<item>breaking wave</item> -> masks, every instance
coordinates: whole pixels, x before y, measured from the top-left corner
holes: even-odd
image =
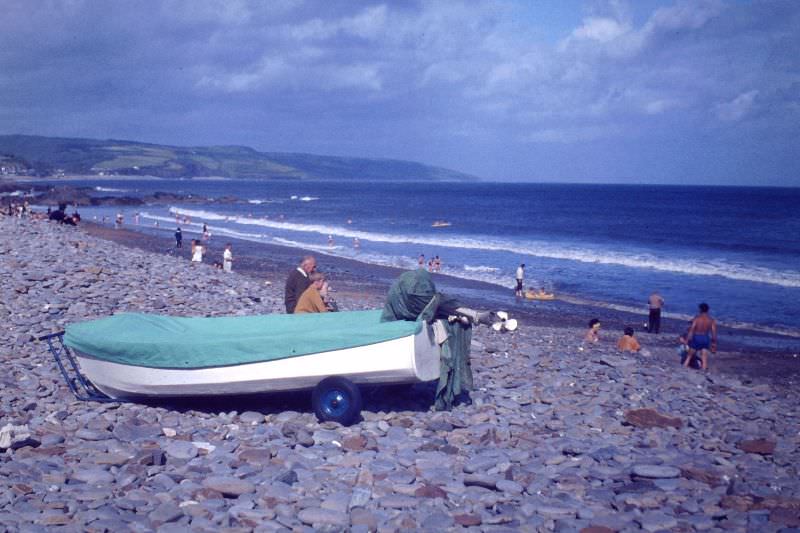
[[[689,259],[665,258],[646,252],[624,252],[588,247],[587,245],[544,241],[530,241],[516,242],[488,236],[481,238],[462,236],[432,236],[421,234],[392,234],[359,230],[344,226],[295,222],[224,215],[213,211],[181,208],[180,214],[207,221],[223,221],[287,231],[316,233],[325,236],[331,234],[350,239],[357,238],[363,242],[420,245],[442,248],[507,252],[517,255],[603,265],[610,265],[697,276],[717,276],[733,280],[761,283],[790,288],[800,288],[800,272],[740,264],[723,258]],[[481,270],[468,270],[465,265],[464,271],[477,272]],[[170,212],[178,212],[177,208],[171,207]]]

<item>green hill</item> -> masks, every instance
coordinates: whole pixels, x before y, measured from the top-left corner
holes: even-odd
[[[270,179],[276,178],[349,180],[468,181],[477,180],[477,177],[451,170],[403,160],[354,158],[294,153],[259,152],[249,147],[239,146],[180,147],[119,140],[101,140],[18,135],[0,135],[0,154],[26,161],[36,175],[72,174],[93,175],[137,175],[170,178],[182,178],[216,176],[231,178]]]

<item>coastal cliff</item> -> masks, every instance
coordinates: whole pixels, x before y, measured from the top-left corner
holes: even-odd
[[[169,178],[218,177],[241,179],[303,179],[379,181],[386,180],[417,181],[477,181],[477,177],[452,170],[411,161],[377,158],[362,158],[276,152],[261,152],[245,146],[203,146],[185,147],[153,144],[123,140],[100,140],[80,138],[65,138],[19,135],[0,135],[0,152],[9,161],[7,174],[11,174],[13,161],[13,175],[60,175],[71,174],[101,176],[115,175],[128,176],[149,176]]]

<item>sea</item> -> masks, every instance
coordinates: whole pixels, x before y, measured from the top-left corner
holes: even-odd
[[[122,209],[127,227],[132,228],[137,213],[140,228],[163,233],[169,239],[179,224],[186,240],[198,235],[205,223],[214,238],[230,238],[304,248],[322,256],[338,256],[372,264],[415,269],[420,255],[440,258],[442,274],[486,283],[487,290],[507,290],[511,295],[516,267],[525,263],[525,286],[553,292],[559,300],[645,314],[647,298],[655,290],[665,298],[665,316],[689,320],[701,302],[709,303],[712,315],[725,325],[800,337],[800,189],[786,188],[474,182],[393,182],[195,179],[188,180],[135,179],[69,182],[73,185],[93,187],[98,195],[137,196],[160,191],[211,199],[191,204],[151,205]],[[113,221],[120,207],[81,208],[82,218]]]

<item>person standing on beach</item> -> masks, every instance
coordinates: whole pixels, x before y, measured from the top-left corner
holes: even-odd
[[[231,243],[227,243],[223,255],[223,270],[228,273],[232,272],[232,261],[233,263],[232,247]]]
[[[418,258],[418,268],[420,268],[424,269],[425,267],[425,258],[424,254],[420,254]]]
[[[177,228],[174,235],[175,235],[176,243],[176,248],[182,248],[182,231],[180,227],[177,227]]]
[[[300,297],[305,290],[310,286],[311,282],[309,275],[316,270],[316,259],[311,255],[303,257],[297,268],[291,271],[288,276],[285,285],[285,302],[286,312],[290,314],[294,313],[295,308]]]
[[[661,310],[665,302],[658,292],[653,292],[649,297],[648,301],[649,309],[648,325],[647,329],[648,333],[654,333],[658,334],[660,332]]]
[[[519,265],[516,270],[515,279],[516,281],[515,296],[519,297],[523,297],[523,289],[524,275],[525,263]]]
[[[194,245],[193,246],[193,250],[191,260],[192,264],[201,263],[203,259],[204,252],[204,248],[202,244],[197,240],[193,240]]]
[[[709,351],[716,354],[717,344],[717,333],[716,322],[709,314],[709,305],[702,302],[699,306],[699,314],[694,318],[687,334],[689,347],[689,351],[683,365],[687,367],[691,365],[696,353],[699,352],[701,359],[701,368],[708,371],[708,357]]]

